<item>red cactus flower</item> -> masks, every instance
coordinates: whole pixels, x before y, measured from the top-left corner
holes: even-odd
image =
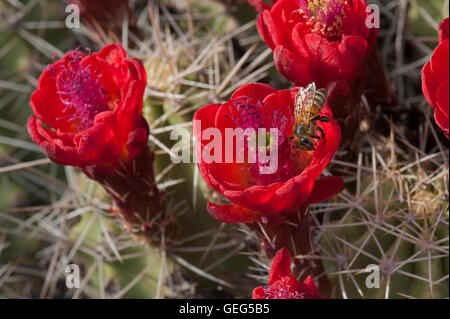
[[[269,286],[265,287],[258,287],[254,289],[252,299],[320,299],[320,294],[311,276],[309,276],[302,284],[291,274],[291,257],[288,250],[286,248],[282,248],[277,254],[274,259],[269,274]]]
[[[367,57],[374,46],[378,32],[377,28],[368,28],[365,24],[370,13],[366,12],[367,6],[365,0],[279,0],[271,7],[260,0],[247,0],[255,9],[261,11],[258,20],[258,30],[265,43],[274,51],[274,59],[277,68],[282,75],[297,85],[304,86],[314,81],[320,88],[326,88],[333,83],[339,85],[339,90],[347,95],[360,80],[364,73],[364,64]]]
[[[41,75],[38,82],[38,89],[32,94],[30,104],[34,114],[28,121],[28,130],[32,140],[39,145],[47,156],[56,163],[81,167],[96,166],[112,166],[120,160],[124,162],[135,157],[146,144],[148,133],[148,127],[142,115],[143,96],[146,84],[146,72],[141,62],[135,59],[128,59],[125,50],[118,44],[106,45],[100,52],[88,55],[77,50],[69,52],[60,60],[49,66]]]
[[[293,145],[291,140],[294,120],[294,101],[299,88],[280,91],[263,84],[249,84],[243,86],[234,93],[228,102],[222,105],[216,104],[206,106],[195,112],[193,126],[197,144],[196,149],[200,172],[206,183],[230,200],[231,204],[219,206],[208,202],[208,211],[217,220],[230,223],[243,222],[253,222],[264,216],[276,217],[278,213],[287,213],[295,211],[299,206],[321,201],[333,196],[343,189],[343,181],[339,177],[319,177],[334,155],[340,143],[340,126],[332,120],[330,108],[325,106],[320,115],[330,118],[332,122],[319,122],[318,126],[322,129],[325,137],[319,140],[313,151],[299,151]],[[262,172],[261,168],[267,168],[268,163],[261,160],[261,158],[253,159],[248,155],[254,146],[247,138],[246,143],[235,143],[229,147],[225,148],[228,133],[238,128],[244,131],[251,129],[255,132],[264,127],[267,135],[258,138],[270,140],[277,148],[277,166],[271,171]],[[210,149],[210,129],[217,130],[221,138],[222,149]],[[237,154],[247,154],[244,161],[238,162]],[[205,154],[213,154],[214,160],[205,159]],[[268,133],[271,128],[277,130],[277,136]],[[231,155],[233,161],[227,161],[226,157]]]
[[[120,215],[125,229],[131,232],[136,239],[149,243],[165,238],[166,240],[175,232],[171,212],[165,209],[164,196],[156,186],[153,167],[154,154],[147,148],[148,126],[142,115],[143,97],[146,84],[146,72],[141,62],[136,59],[129,59],[123,48],[117,44],[106,45],[100,52],[88,55],[77,50],[69,52],[60,60],[49,66],[41,75],[38,82],[38,89],[32,94],[30,104],[34,114],[28,121],[28,131],[33,141],[39,145],[47,156],[56,163],[80,167],[88,177],[100,183],[111,196],[118,209],[110,210]],[[164,232],[163,238],[158,232]]]
[[[425,65],[422,71],[422,84],[423,92],[428,102],[435,110],[435,121],[445,134],[448,139],[449,137],[449,19],[447,18],[439,25],[439,44],[434,51],[430,62]]]

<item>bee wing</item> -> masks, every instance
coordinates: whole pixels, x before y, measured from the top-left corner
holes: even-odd
[[[303,101],[300,91],[301,89],[300,89],[296,96],[294,106],[294,114],[295,118],[298,118],[301,114],[302,109]]]
[[[310,83],[307,87],[303,88],[303,87],[299,89],[298,93],[295,100],[295,109],[294,113],[296,118],[300,116],[306,120],[308,125],[309,123],[310,115],[310,111],[313,105],[315,96],[317,91],[315,83]]]

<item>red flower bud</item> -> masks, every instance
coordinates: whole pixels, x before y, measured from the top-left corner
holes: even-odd
[[[49,66],[41,75],[38,82],[38,89],[32,94],[30,104],[34,114],[28,121],[28,131],[33,141],[39,145],[50,159],[59,164],[77,166],[83,168],[90,166],[101,166],[105,168],[117,166],[119,161],[126,162],[135,157],[147,143],[148,127],[142,115],[143,96],[146,84],[146,72],[141,62],[135,59],[128,59],[126,53],[120,45],[112,44],[104,47],[100,52],[88,55],[78,51],[71,51],[60,60]]]
[[[445,134],[448,139],[449,137],[449,19],[447,18],[439,25],[439,44],[434,51],[430,62],[427,63],[422,70],[422,84],[423,92],[428,102],[435,110],[435,120],[437,124]]]
[[[272,264],[269,275],[269,286],[265,287],[258,287],[254,289],[252,299],[320,299],[320,294],[316,286],[312,277],[308,277],[302,284],[291,274],[291,257],[288,250],[286,248],[282,248],[275,257]]]
[[[334,121],[329,107],[326,104],[319,115],[329,118],[330,122],[316,122],[323,132],[323,138],[318,139],[314,150],[306,151],[297,149],[292,141],[294,122],[294,102],[299,88],[280,91],[263,84],[249,84],[243,86],[234,93],[228,102],[222,105],[216,104],[206,106],[197,111],[194,117],[193,127],[197,143],[196,151],[201,175],[208,184],[231,201],[229,205],[216,205],[208,202],[208,211],[217,220],[230,223],[243,222],[253,222],[264,216],[270,215],[275,218],[279,213],[290,213],[300,206],[321,201],[333,196],[343,189],[343,181],[339,177],[327,177],[317,180],[334,155],[339,145],[341,136],[339,125]],[[270,171],[264,171],[270,163],[263,163],[260,157],[252,159],[249,154],[255,146],[249,142],[226,145],[230,131],[240,129],[244,132],[249,129],[260,134],[258,129],[266,129],[265,136],[255,136],[255,139],[270,140],[271,145],[276,146],[276,166]],[[210,129],[218,130],[222,149],[215,148],[212,162],[205,154],[211,153],[210,140]],[[238,154],[245,154],[245,161],[238,162]],[[276,136],[269,133],[271,128],[277,131]],[[232,161],[227,161],[227,156],[232,157]],[[259,143],[257,149],[261,150]],[[316,134],[321,134],[319,129]]]
[[[279,0],[271,7],[259,0],[248,0],[253,7],[261,12],[258,18],[258,30],[265,43],[274,51],[274,59],[277,68],[282,75],[297,85],[304,86],[314,81],[320,88],[327,88],[330,84],[335,83],[347,94],[360,82],[365,70],[365,61],[374,46],[378,32],[378,28],[370,28],[365,24],[370,13],[366,12],[367,5],[364,0],[326,0],[322,1],[310,0]]]

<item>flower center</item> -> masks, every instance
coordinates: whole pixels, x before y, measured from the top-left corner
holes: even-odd
[[[109,110],[108,102],[109,98],[106,91],[99,82],[102,75],[95,71],[91,71],[89,67],[84,67],[81,63],[82,57],[74,54],[69,58],[71,59],[67,64],[67,66],[62,68],[57,74],[57,87],[61,102],[66,106],[63,110],[63,113],[71,113],[65,117],[78,124],[77,127],[79,131],[85,130],[93,126],[95,116],[100,113]]]
[[[332,40],[336,40],[340,38],[343,31],[343,18],[345,14],[345,8],[347,4],[347,0],[296,0],[296,1],[300,7],[299,12],[307,20],[307,24],[310,28],[311,32],[323,35]]]
[[[264,299],[303,299],[305,298],[304,294],[300,293],[296,291],[292,292],[287,282],[283,279],[283,280],[272,285],[267,287],[264,287]]]
[[[259,185],[269,185],[273,183],[286,181],[299,173],[299,171],[292,160],[292,151],[289,139],[284,133],[288,121],[286,117],[277,113],[273,114],[268,122],[260,110],[265,107],[259,101],[255,102],[249,97],[239,97],[235,102],[239,116],[232,119],[236,127],[245,130],[251,128],[255,133],[255,141],[246,140],[244,144],[244,150],[236,150],[236,152],[244,152],[247,150],[254,150],[254,145],[257,145],[256,154],[256,163],[249,163],[250,172],[254,184]],[[270,166],[269,161],[260,159],[262,154],[266,156],[277,156],[277,167],[270,173],[260,173]],[[261,128],[265,128],[265,135],[259,136]],[[271,129],[276,129],[277,134],[271,134]],[[277,145],[277,154],[274,154],[275,147],[272,146]],[[270,127],[265,127],[269,121]],[[246,166],[242,169],[248,169]]]

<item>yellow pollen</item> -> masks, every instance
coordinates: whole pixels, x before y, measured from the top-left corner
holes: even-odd
[[[311,32],[322,35],[330,39],[335,39],[340,37],[343,32],[343,19],[345,6],[348,5],[347,0],[298,0],[301,7],[297,11],[307,20],[306,24],[310,27]]]

